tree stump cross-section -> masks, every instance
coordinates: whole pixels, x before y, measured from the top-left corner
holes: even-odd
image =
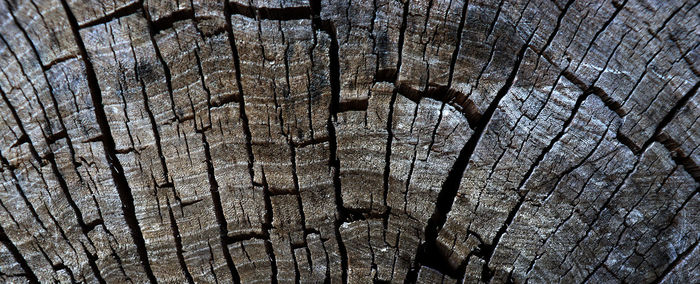
[[[584,283],[696,283],[700,281],[700,75],[700,1],[584,0],[186,0],[0,0],[0,245],[0,281],[14,283],[78,282],[115,283],[395,283]]]

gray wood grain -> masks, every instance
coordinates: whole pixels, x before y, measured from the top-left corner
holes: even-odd
[[[584,282],[693,283],[700,281],[700,167],[700,72],[700,1],[394,0],[248,0],[118,0],[2,0],[0,12],[0,282],[355,283],[378,282],[431,283],[580,283]]]

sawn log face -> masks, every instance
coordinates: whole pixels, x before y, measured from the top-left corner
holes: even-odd
[[[576,282],[690,283],[700,281],[700,96],[700,6],[698,1],[472,0],[310,0],[202,0],[180,1],[154,0],[2,0],[0,12],[0,282],[70,282],[335,283]]]

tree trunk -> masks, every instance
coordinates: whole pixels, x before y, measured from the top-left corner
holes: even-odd
[[[0,280],[4,282],[300,282],[363,283],[372,281],[436,283],[472,282],[644,282],[688,283],[700,281],[700,96],[700,6],[697,1],[475,0],[357,0],[353,1],[205,0],[175,1],[165,0],[0,0],[0,157],[2,162],[0,200]]]

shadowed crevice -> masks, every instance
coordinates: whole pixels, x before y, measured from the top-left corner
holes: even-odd
[[[9,238],[5,232],[1,224],[0,226],[0,241],[7,249],[15,260],[25,272],[25,276],[30,283],[40,283],[36,275],[29,265],[27,261],[15,245]]]
[[[480,140],[496,110],[501,101],[512,87],[529,44],[535,33],[532,32],[526,42],[520,49],[518,53],[512,69],[503,86],[497,93],[494,99],[484,113],[476,126],[472,135],[462,149],[440,190],[436,203],[435,208],[425,228],[424,236],[426,240],[418,247],[416,258],[416,266],[413,270],[417,271],[418,265],[424,265],[436,269],[449,276],[458,279],[464,275],[465,266],[460,267],[461,271],[458,271],[445,264],[445,258],[437,247],[436,241],[440,230],[444,225],[450,212],[459,189],[464,172]]]
[[[92,101],[93,108],[96,120],[102,135],[101,141],[103,146],[105,158],[110,167],[110,171],[122,205],[122,212],[136,247],[136,250],[147,277],[151,283],[158,283],[151,268],[144,238],[136,216],[133,196],[122,166],[117,156],[116,147],[102,101],[102,96],[97,77],[92,63],[89,59],[85,45],[79,31],[79,27],[77,21],[70,8],[66,0],[61,0],[61,3],[67,15],[73,34],[76,45],[77,45],[85,67],[85,73]]]

